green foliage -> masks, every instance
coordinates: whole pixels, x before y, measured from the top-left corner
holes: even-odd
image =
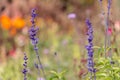
[[[0,74],[0,78],[4,80],[14,80],[12,79],[16,80],[20,80],[23,79],[22,76],[22,72],[21,67],[22,69],[22,65],[21,61],[12,59],[8,59],[9,61],[8,60],[7,65],[1,66],[2,71],[1,69]],[[13,62],[14,62],[14,63],[13,64]],[[19,63],[21,64],[18,64]]]
[[[64,75],[66,72],[66,70],[65,70],[61,72],[51,71],[49,72],[52,74],[52,78],[51,76],[49,80],[66,80],[64,76]]]
[[[95,49],[95,53],[93,54],[95,54],[94,58],[95,64],[95,68],[97,69],[96,76],[96,80],[119,80],[120,78],[120,68],[118,67],[120,67],[119,63],[120,65],[119,56],[115,56],[115,54],[111,57],[109,57],[105,58],[104,55],[99,55],[102,53],[104,53],[104,47],[102,47],[94,46],[93,48]],[[112,47],[110,47],[106,49],[107,53],[109,52],[110,49],[111,51]]]
[[[112,65],[111,61],[113,61],[109,58],[105,59],[106,58],[99,58],[99,59],[96,64],[96,67],[98,71],[96,72],[97,80],[100,80],[98,79],[103,80],[101,79],[108,80],[119,80],[120,78],[120,74],[119,76],[120,72],[120,69],[118,64],[120,64],[120,63],[117,62],[119,61],[115,61]]]

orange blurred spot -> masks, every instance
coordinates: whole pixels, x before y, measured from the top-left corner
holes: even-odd
[[[17,29],[20,29],[24,27],[25,25],[25,21],[21,18],[16,18],[12,20],[12,26]]]
[[[0,21],[2,26],[1,27],[6,30],[9,30],[11,26],[11,21],[9,17],[5,15],[3,15],[0,17]]]
[[[46,19],[48,23],[53,23],[53,19],[51,17],[47,17]]]
[[[11,36],[15,36],[15,35],[17,32],[15,28],[13,28],[9,31]]]

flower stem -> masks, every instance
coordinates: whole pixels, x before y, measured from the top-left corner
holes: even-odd
[[[38,53],[38,49],[35,49],[36,56],[38,60],[39,64],[38,71],[39,69],[39,74],[40,72],[40,68],[41,68],[43,75],[45,79],[46,80],[46,77],[44,69],[41,61]],[[36,46],[33,47],[36,48]]]

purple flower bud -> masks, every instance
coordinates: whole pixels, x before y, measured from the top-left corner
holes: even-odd
[[[24,80],[28,80],[27,79],[26,75],[28,71],[27,68],[27,61],[28,59],[25,52],[24,54],[24,62],[23,66],[24,66],[22,73],[24,74]]]
[[[115,64],[115,62],[111,60],[110,63],[111,64]]]
[[[34,63],[35,66],[38,70],[39,67],[37,63]]]
[[[72,19],[76,18],[76,14],[74,13],[70,13],[69,15],[68,13],[68,18],[71,19]]]
[[[37,78],[37,80],[46,80],[44,78],[40,77],[41,78]]]

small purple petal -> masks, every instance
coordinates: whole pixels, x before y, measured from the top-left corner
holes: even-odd
[[[45,80],[45,79],[41,77],[42,78],[37,78],[37,80]]]
[[[74,13],[70,13],[69,15],[68,13],[68,18],[71,19],[72,19],[76,18],[76,14]]]

